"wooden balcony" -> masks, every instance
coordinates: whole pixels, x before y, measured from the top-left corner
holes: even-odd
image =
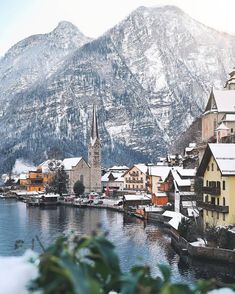
[[[222,213],[229,213],[229,206],[224,206],[220,205],[212,204],[208,202],[197,201],[197,206],[207,210],[214,211]]]
[[[138,177],[139,175],[139,173],[134,172],[130,172],[129,175],[133,177]]]
[[[204,186],[202,190],[203,192],[203,193],[212,195],[219,196],[221,193],[221,189],[220,187],[216,187]]]
[[[143,180],[139,179],[130,179],[132,180],[126,179],[126,183],[143,183]]]

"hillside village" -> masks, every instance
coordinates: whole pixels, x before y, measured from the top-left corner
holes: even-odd
[[[182,228],[182,223],[186,222],[188,233],[192,228],[192,223],[202,226],[204,231],[214,228],[224,228],[231,233],[235,232],[235,200],[233,196],[235,189],[235,70],[233,68],[223,90],[212,89],[205,109],[202,115],[202,138],[199,144],[192,142],[185,147],[184,154],[168,154],[164,157],[153,159],[153,163],[137,163],[132,166],[113,166],[109,168],[102,168],[101,150],[102,146],[99,134],[96,109],[94,105],[90,135],[90,142],[88,146],[88,161],[81,157],[65,158],[61,160],[51,158],[39,165],[33,170],[17,175],[5,176],[5,185],[2,189],[5,195],[10,195],[22,199],[29,204],[47,204],[45,198],[48,202],[83,206],[92,205],[111,207],[117,206],[126,213],[145,219],[156,221],[165,221],[177,235]],[[64,172],[66,186],[63,192],[50,190],[50,186],[59,171]],[[84,187],[82,195],[78,195],[74,188],[77,181]],[[192,239],[193,232],[188,239],[198,240],[197,236]],[[230,245],[235,247],[233,236]],[[187,239],[187,233],[183,237]]]

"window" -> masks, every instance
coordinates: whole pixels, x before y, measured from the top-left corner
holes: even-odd
[[[207,167],[207,171],[211,170],[210,169],[209,164]]]
[[[206,214],[208,217],[208,210],[206,210]]]
[[[137,184],[136,186],[137,190],[139,188]]]
[[[233,133],[233,128],[231,128],[231,133]]]
[[[211,211],[211,217],[213,217],[213,211]]]
[[[225,197],[223,197],[223,206],[225,206]]]
[[[84,180],[84,176],[82,175],[80,175],[80,180],[83,184]]]
[[[133,184],[133,190],[135,186]]]
[[[215,197],[211,197],[211,204],[215,205]]]
[[[219,205],[219,198],[217,198],[217,205]]]
[[[128,185],[126,183],[126,188],[128,188]]]
[[[225,181],[223,181],[223,190],[225,190],[226,184],[225,186]]]
[[[143,185],[141,185],[141,189],[143,189]]]
[[[223,213],[223,221],[225,221],[225,213]]]
[[[206,184],[207,188],[209,184],[208,180],[207,179]]]
[[[214,164],[212,162],[211,169],[213,172],[214,170]]]
[[[219,212],[217,212],[217,218],[219,221]]]
[[[217,188],[221,189],[220,188],[220,181],[217,181]]]
[[[207,204],[208,200],[208,195],[206,195],[205,197],[205,201]]]

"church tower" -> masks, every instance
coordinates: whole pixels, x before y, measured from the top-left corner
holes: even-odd
[[[101,192],[101,145],[99,137],[98,127],[98,123],[95,104],[93,107],[92,125],[91,128],[91,133],[90,142],[88,148],[88,163],[90,167],[90,191],[99,192]]]

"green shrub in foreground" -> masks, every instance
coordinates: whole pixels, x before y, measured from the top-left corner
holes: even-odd
[[[145,294],[149,293],[176,294],[207,293],[207,291],[215,287],[213,281],[199,281],[190,286],[186,284],[178,283],[172,283],[170,279],[171,275],[169,268],[163,265],[158,265],[162,274],[162,278],[158,277],[152,277],[149,266],[133,266],[129,272],[122,272],[119,263],[119,259],[115,251],[114,245],[106,238],[105,234],[95,234],[91,236],[84,236],[81,238],[74,236],[69,239],[68,237],[61,237],[43,253],[39,256],[39,277],[30,284],[30,291],[36,291],[40,290],[44,293],[71,294],[108,293],[112,291],[125,294]]]

